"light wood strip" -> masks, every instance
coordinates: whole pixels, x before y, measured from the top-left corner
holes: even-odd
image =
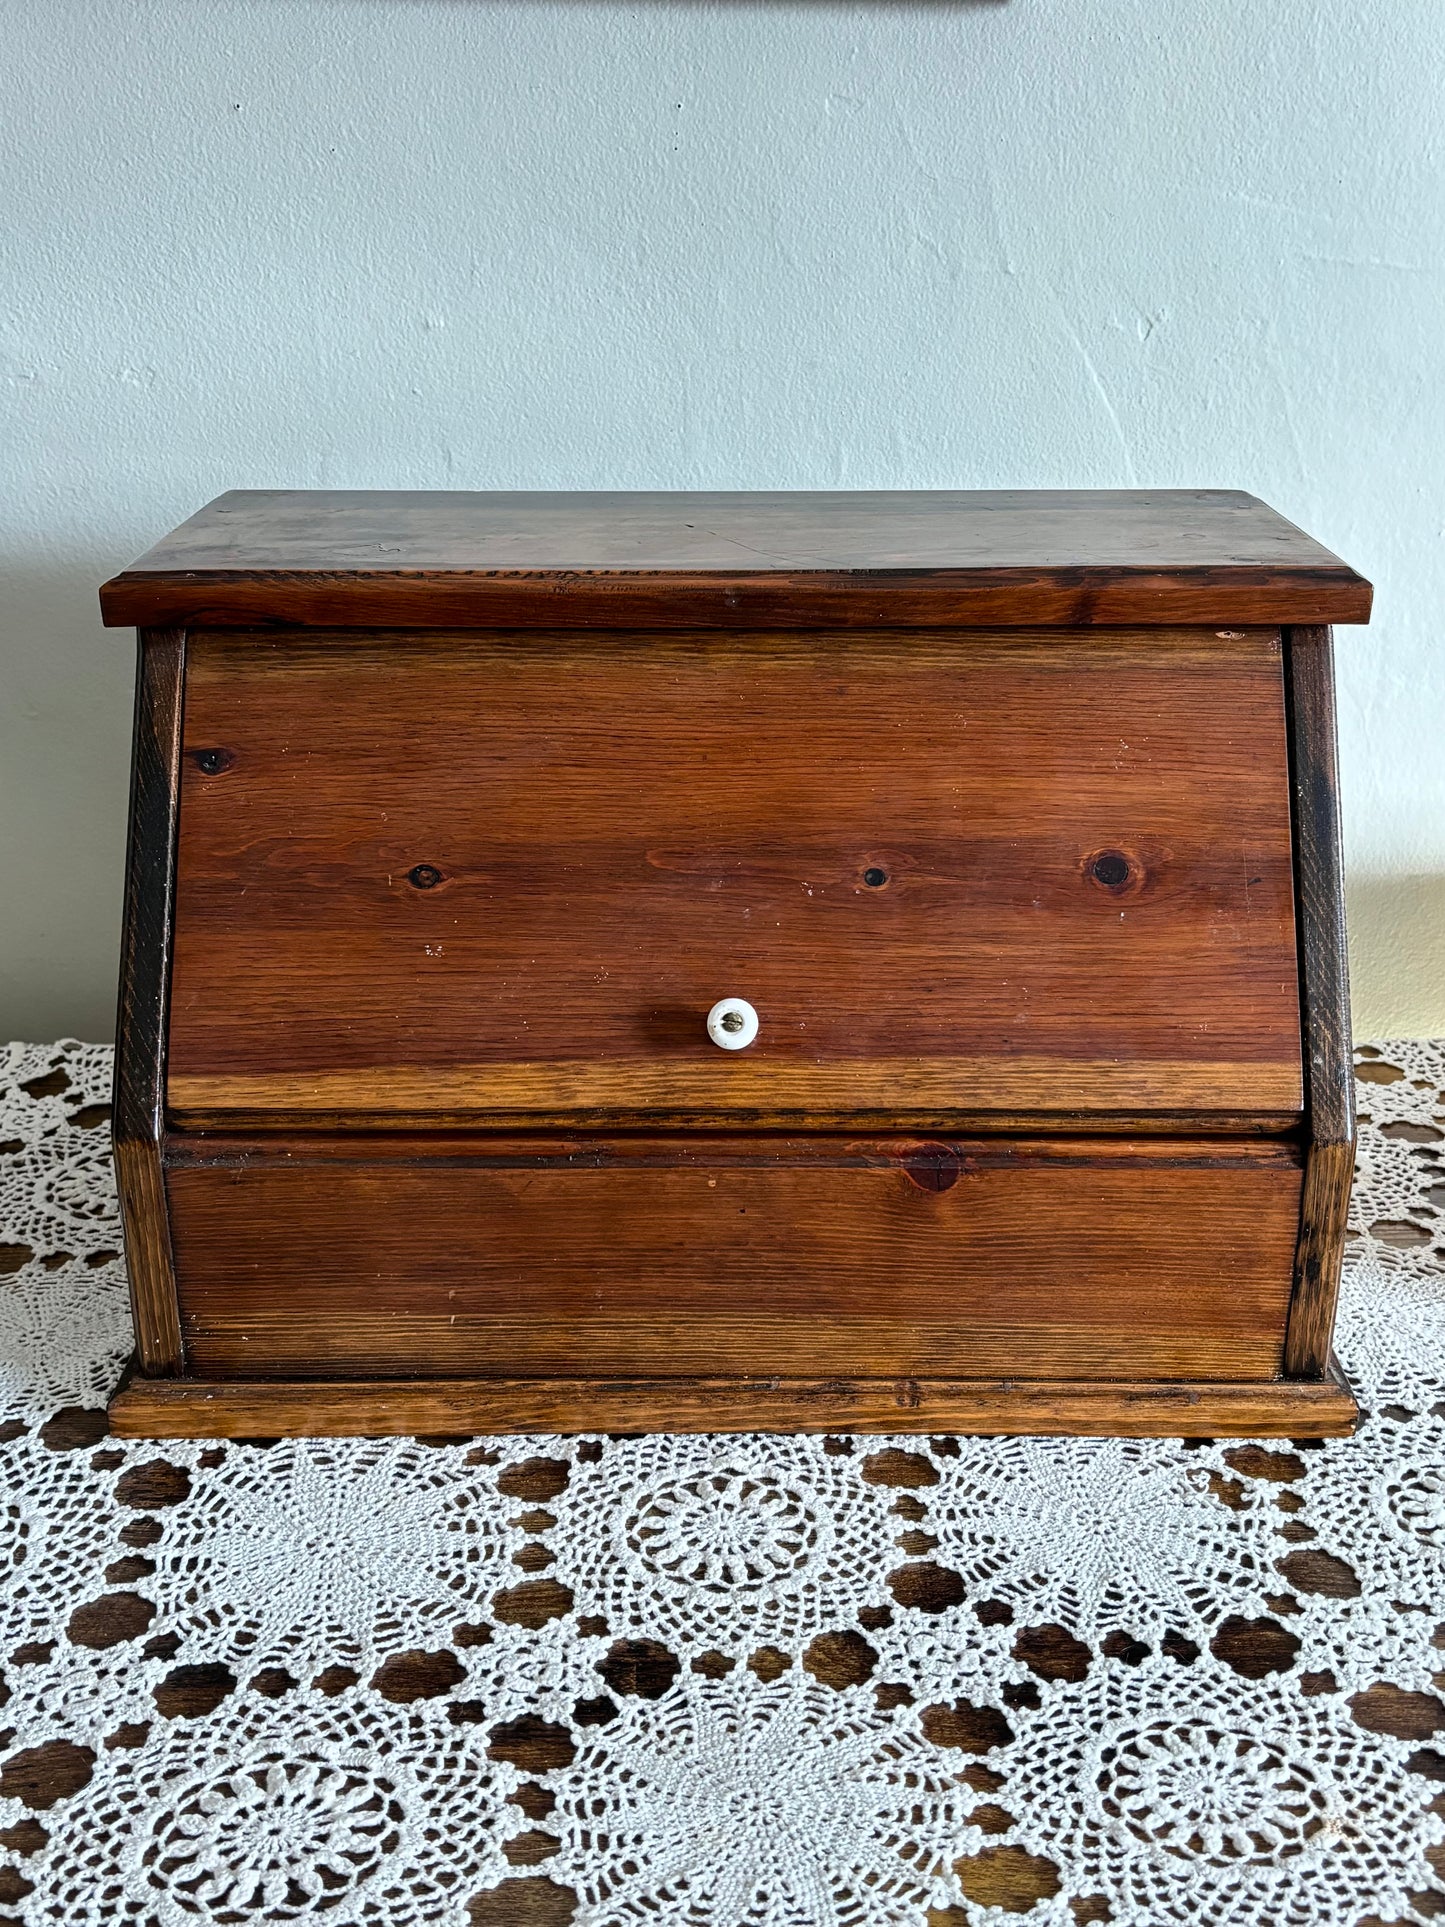
[[[627,1067],[628,1114],[665,1111],[723,1118],[792,1111],[843,1117],[872,1107],[896,1117],[904,1109],[944,1116],[985,1116],[991,1111],[1126,1113],[1163,1108],[1171,1113],[1298,1114],[1302,1098],[1299,1062],[1251,1063],[1002,1057],[889,1058],[824,1066],[726,1057],[713,1049],[713,1096],[699,1099],[697,1065],[690,1056],[680,1065],[633,1060]],[[296,1117],[337,1113],[482,1117],[617,1112],[619,1072],[607,1058],[422,1068],[382,1065],[343,1070],[170,1074],[168,1113],[178,1128],[197,1128],[241,1112]]]

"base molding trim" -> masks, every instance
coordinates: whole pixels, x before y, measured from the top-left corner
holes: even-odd
[[[1336,1366],[1325,1379],[1230,1383],[833,1379],[670,1379],[494,1378],[461,1380],[212,1382],[131,1376],[109,1407],[111,1431],[120,1437],[191,1438],[569,1433],[606,1431],[935,1433],[1124,1436],[1349,1436],[1360,1414],[1348,1385]]]

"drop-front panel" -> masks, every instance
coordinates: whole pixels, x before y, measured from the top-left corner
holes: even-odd
[[[1166,633],[584,636],[204,633],[188,641],[168,1097],[177,1124],[314,1116],[639,1119],[891,1115],[935,1122],[994,1112],[1298,1114],[1302,1104],[1298,985],[1280,636]],[[715,999],[736,992],[759,1012],[757,1043],[736,1055],[713,1049],[702,1020]]]

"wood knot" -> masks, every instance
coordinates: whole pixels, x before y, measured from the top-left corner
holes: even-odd
[[[1128,880],[1130,868],[1127,858],[1118,851],[1107,851],[1095,857],[1091,865],[1091,872],[1096,881],[1108,888],[1116,888]]]
[[[1131,897],[1140,892],[1145,880],[1144,867],[1138,857],[1118,848],[1105,848],[1084,856],[1082,868],[1085,879],[1114,898]]]
[[[965,1161],[956,1147],[943,1142],[925,1142],[910,1147],[903,1153],[902,1166],[909,1180],[921,1190],[938,1193],[951,1189],[958,1181],[965,1167]]]

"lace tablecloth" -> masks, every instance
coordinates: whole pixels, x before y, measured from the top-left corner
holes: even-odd
[[[1445,1049],[1389,1042],[1360,1052],[1362,1156],[1338,1347],[1369,1414],[1357,1439],[1316,1445],[1042,1440],[665,1437],[125,1444],[107,1438],[103,1406],[130,1342],[105,1120],[110,1053],[74,1044],[9,1049],[0,1093],[0,1369],[3,1374],[3,1706],[0,1717],[0,1921],[181,1927],[312,1921],[380,1927],[963,1927],[964,1923],[1345,1927],[1445,1915]]]

